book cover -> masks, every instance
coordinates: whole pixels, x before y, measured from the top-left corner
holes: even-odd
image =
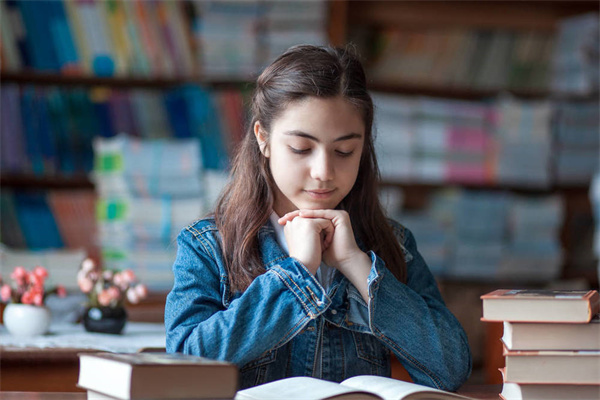
[[[568,324],[546,323],[522,323],[504,322],[504,332],[501,340],[508,349],[513,350],[600,350],[600,315],[596,314],[592,320],[587,324]]]
[[[590,321],[593,315],[597,314],[600,309],[599,296],[597,290],[514,290],[500,289],[481,296],[483,303],[483,320],[492,321],[533,322],[554,322],[577,323],[586,323]]]
[[[197,398],[231,398],[235,395],[238,385],[238,367],[231,363],[212,360],[206,358],[176,353],[101,353],[79,353],[80,365],[80,370],[78,382],[79,387],[120,399],[174,399]]]
[[[543,351],[529,350],[525,351],[509,350],[504,347],[503,352],[505,359],[505,381],[516,383],[539,384],[567,384],[600,385],[600,351]]]

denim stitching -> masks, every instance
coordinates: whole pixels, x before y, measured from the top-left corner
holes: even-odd
[[[317,312],[319,311],[318,309],[318,305],[314,303],[312,303],[312,299],[311,299],[308,297],[291,277],[287,272],[287,271],[281,268],[279,268],[288,278],[291,282],[298,290],[299,291],[303,293],[309,302],[311,302]]]
[[[297,297],[303,307],[307,313],[312,318],[316,317],[316,314],[312,312],[304,302],[302,298],[298,295],[280,273],[275,269],[271,269],[282,281],[294,295],[296,297]]]

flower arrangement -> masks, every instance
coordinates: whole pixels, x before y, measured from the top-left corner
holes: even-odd
[[[49,273],[43,266],[36,266],[31,272],[21,266],[16,266],[10,276],[13,282],[13,286],[7,283],[6,284],[0,275],[0,298],[2,302],[7,303],[25,304],[39,306],[44,306],[46,297],[51,294],[56,294],[60,297],[66,297],[66,291],[63,285],[59,285],[48,291],[45,290],[44,285]]]
[[[148,291],[147,287],[143,284],[139,283],[133,271],[128,269],[122,271],[103,269],[95,264],[93,260],[87,258],[83,261],[77,276],[77,280],[80,290],[88,296],[88,302],[90,307],[109,307],[113,308],[122,307],[126,300],[134,304],[147,297]]]

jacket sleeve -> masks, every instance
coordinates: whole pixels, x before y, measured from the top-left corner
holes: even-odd
[[[434,278],[422,257],[417,250],[415,239],[409,230],[405,229],[403,244],[407,266],[407,284],[402,283],[395,278],[378,256],[371,252],[372,268],[368,280],[369,303],[368,308],[369,327],[372,333],[390,348],[410,374],[415,383],[436,387],[443,390],[456,390],[464,383],[470,374],[472,366],[470,350],[465,332],[459,322],[447,308],[438,289]]]
[[[331,302],[312,274],[299,262],[289,256],[280,260],[263,274],[255,279],[243,294],[233,300],[225,307],[222,281],[228,278],[220,272],[214,255],[216,250],[209,240],[185,230],[178,237],[177,257],[173,267],[175,285],[167,297],[165,312],[166,346],[168,352],[179,352],[232,362],[241,366],[265,353],[286,343],[310,321],[325,311]]]

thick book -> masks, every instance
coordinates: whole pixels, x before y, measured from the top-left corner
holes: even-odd
[[[504,322],[504,331],[501,339],[507,349],[512,350],[600,350],[600,314],[596,314],[589,323],[585,324],[536,323],[528,323]]]
[[[238,388],[238,367],[231,363],[212,360],[201,357],[180,354],[154,353],[116,353],[100,352],[79,354],[80,366],[79,378],[77,385],[82,388],[118,399],[144,399],[151,400],[155,399],[220,398],[233,398]]]
[[[531,350],[525,351],[509,350],[504,347],[505,367],[505,373],[504,378],[505,382],[531,384],[568,384],[591,385],[600,385],[600,351],[535,351]]]
[[[590,321],[593,315],[597,314],[600,310],[599,296],[597,290],[514,290],[500,289],[481,296],[483,303],[483,321],[538,322],[585,323]]]
[[[505,382],[502,389],[500,396],[503,400],[564,400],[568,399],[587,400],[596,400],[600,399],[600,385],[570,385],[548,384],[541,385],[539,384],[521,384]]]
[[[234,400],[327,400],[331,399],[340,400],[422,400],[438,400],[469,399],[468,397],[416,384],[379,376],[364,375],[352,377],[339,383],[332,382],[310,377],[294,377],[282,379],[239,391]]]
[[[508,382],[504,381],[500,397],[504,400],[564,400],[568,399],[587,400],[596,400],[600,399],[600,385],[586,385],[564,384],[532,384]],[[500,369],[504,379],[506,374],[505,368]]]

